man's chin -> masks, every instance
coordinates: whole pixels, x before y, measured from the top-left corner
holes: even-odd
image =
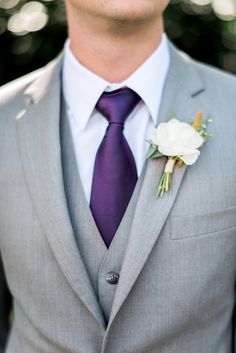
[[[112,13],[106,14],[105,18],[110,22],[123,24],[123,25],[128,24],[133,25],[135,24],[150,23],[152,19],[156,19],[155,18],[149,11],[148,13],[142,12],[117,12],[116,13]]]
[[[104,1],[104,15],[107,15],[111,19],[119,21],[126,22],[130,21],[133,22],[144,21],[144,20],[152,17],[157,16],[157,10],[155,7],[155,2],[151,0],[121,0],[117,1],[113,0]]]

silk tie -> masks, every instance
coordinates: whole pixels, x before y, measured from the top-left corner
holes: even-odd
[[[90,206],[95,222],[102,237],[108,248],[122,219],[128,205],[137,181],[137,173],[135,161],[132,153],[123,133],[125,121],[134,108],[137,104],[140,98],[135,92],[128,88],[123,88],[110,92],[103,93],[95,108],[108,120],[109,124],[104,137],[99,147],[95,160],[92,185]]]

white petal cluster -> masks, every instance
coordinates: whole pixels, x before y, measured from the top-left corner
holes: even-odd
[[[151,142],[157,146],[160,153],[167,156],[178,156],[187,165],[191,165],[195,163],[201,153],[198,149],[204,142],[203,138],[200,135],[190,124],[180,121],[176,119],[172,119],[166,123],[162,123],[155,129],[152,137]]]

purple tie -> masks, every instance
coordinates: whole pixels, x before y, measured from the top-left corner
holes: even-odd
[[[104,137],[98,149],[95,161],[93,176],[90,207],[98,229],[107,247],[109,246],[122,219],[131,197],[137,181],[137,174],[135,161],[132,153],[123,133],[125,121],[134,108],[137,104],[140,98],[135,92],[128,88],[123,88],[107,93],[103,93],[95,108],[108,120],[109,124]]]

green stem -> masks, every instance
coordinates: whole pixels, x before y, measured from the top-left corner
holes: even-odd
[[[164,192],[168,192],[170,187],[171,181],[171,173],[168,172],[164,172],[161,178],[158,189],[157,188],[156,198],[158,198],[163,196]]]

